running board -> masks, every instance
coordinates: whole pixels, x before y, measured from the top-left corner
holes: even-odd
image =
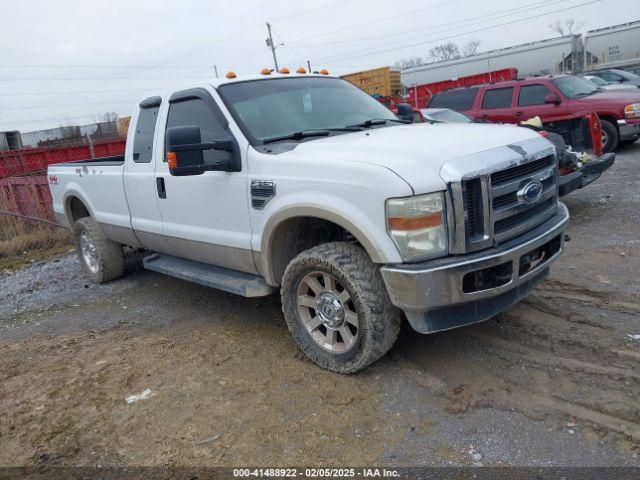
[[[275,288],[268,285],[262,277],[219,267],[199,262],[162,254],[153,254],[144,258],[144,268],[164,274],[210,287],[247,297],[256,297],[267,296],[275,293]]]

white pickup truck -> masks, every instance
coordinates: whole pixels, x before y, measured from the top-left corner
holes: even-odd
[[[47,173],[58,220],[74,231],[79,257],[87,276],[96,283],[112,280],[123,274],[123,245],[146,250],[145,268],[249,297],[268,295],[280,290],[285,321],[298,346],[319,366],[341,373],[356,372],[387,353],[398,335],[402,313],[417,332],[432,333],[488,319],[524,297],[548,275],[549,267],[563,250],[569,211],[558,200],[556,153],[552,144],[534,131],[514,126],[471,124],[406,124],[373,98],[338,77],[301,73],[275,73],[243,78],[227,78],[158,93],[142,101],[132,116],[125,156],[52,165]]]

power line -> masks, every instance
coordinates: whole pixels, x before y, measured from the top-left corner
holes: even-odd
[[[140,88],[138,89],[131,89],[119,90],[115,89],[103,90],[96,90],[74,91],[52,91],[24,92],[4,93],[0,93],[0,96],[31,96],[54,95],[63,95],[68,94],[72,95],[89,94],[117,93],[138,92],[145,90]]]
[[[196,78],[196,75],[175,75],[171,76],[151,77],[28,77],[0,78],[0,82],[31,81],[77,81],[100,80],[160,80],[173,79]],[[210,70],[210,66],[205,68]],[[208,77],[202,77],[207,79]]]
[[[396,51],[402,49],[415,47],[438,42],[462,36],[485,31],[541,17],[560,12],[574,9],[580,7],[601,2],[604,0],[592,0],[592,1],[557,10],[515,20],[501,24],[471,31],[439,38],[434,40],[430,40],[425,42],[421,42],[388,49],[380,50],[342,58],[330,57],[321,57],[315,61],[324,61],[339,62],[347,60]],[[354,53],[364,50],[356,50],[348,53]]]
[[[51,121],[68,121],[82,119],[95,119],[97,114],[86,114],[88,115],[75,116],[71,116],[51,117],[45,118],[24,120],[12,121],[8,121],[0,122],[0,124],[20,124],[40,122]]]
[[[309,13],[329,7],[345,3],[352,0],[339,0],[339,1],[312,8],[303,11],[297,12],[270,20],[270,23],[272,23],[280,21],[298,16]]]
[[[358,28],[388,21],[403,17],[428,10],[448,5],[459,2],[461,0],[452,0],[432,5],[400,14],[395,16],[387,17],[368,22],[323,33],[305,37],[296,41],[294,39],[294,45],[298,41],[330,35],[347,30],[352,30]]]
[[[197,69],[210,68],[206,65],[111,65],[89,64],[7,64],[3,65],[0,65],[0,68],[31,68],[35,69],[42,68],[83,68],[106,69],[185,69]]]
[[[53,104],[30,106],[6,107],[0,107],[0,110],[22,110],[33,109],[52,108],[75,107],[87,106],[102,105],[114,104],[123,103],[131,103],[133,100],[126,100],[114,99],[112,100],[107,100],[100,102],[90,102],[70,104]]]
[[[470,17],[452,22],[429,26],[411,30],[407,30],[400,32],[391,33],[338,41],[312,44],[293,44],[299,47],[312,47],[343,44],[346,43],[355,43],[373,39],[394,37],[408,34],[426,30],[449,28],[454,25],[498,15],[497,17],[466,25],[454,28],[464,28],[488,21],[492,21],[507,16],[515,14],[519,14],[530,10],[534,10],[538,8],[542,5],[546,6],[569,1],[570,0],[559,0],[552,2],[546,1],[542,1],[513,8],[499,11],[475,17]],[[419,37],[411,37],[414,38],[421,38]]]

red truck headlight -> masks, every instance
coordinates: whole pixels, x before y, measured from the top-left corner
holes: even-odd
[[[636,103],[625,106],[624,112],[625,110],[625,118],[629,118],[631,119],[636,118],[640,118],[640,103]]]

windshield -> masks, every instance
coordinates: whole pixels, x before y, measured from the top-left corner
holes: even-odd
[[[600,90],[595,84],[583,78],[571,76],[555,79],[554,78],[553,82],[567,98],[578,98],[596,93]]]
[[[342,128],[370,120],[390,120],[397,121],[397,117],[383,105],[361,90],[344,80],[332,78],[309,77],[307,78],[295,77],[293,78],[278,78],[226,84],[218,88],[220,95],[243,131],[253,143],[261,143],[265,140],[305,131]]]
[[[426,113],[428,117],[434,120],[443,122],[464,123],[470,123],[471,119],[465,115],[461,113],[451,110],[442,110],[429,113]]]

